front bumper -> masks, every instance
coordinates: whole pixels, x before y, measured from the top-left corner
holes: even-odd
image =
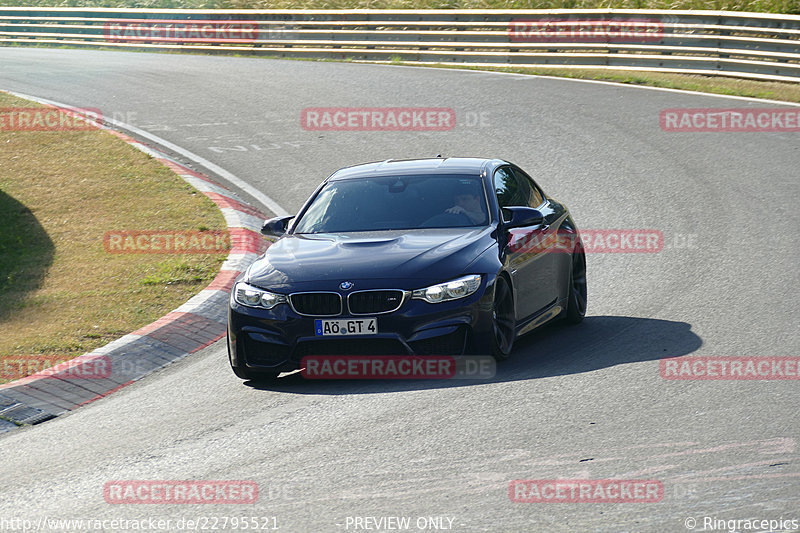
[[[350,335],[345,337],[315,336],[315,318],[296,314],[287,303],[279,305],[270,310],[242,306],[231,299],[228,318],[228,344],[231,366],[268,371],[289,371],[298,369],[303,357],[313,355],[486,355],[491,353],[492,329],[493,280],[483,279],[481,287],[474,295],[458,300],[433,304],[410,298],[397,310],[391,313],[371,315],[377,319],[378,333],[373,335]],[[362,315],[341,314],[334,319],[364,319]]]

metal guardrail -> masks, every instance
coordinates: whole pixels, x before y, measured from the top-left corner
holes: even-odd
[[[0,8],[0,44],[127,48],[215,53],[250,53],[281,57],[341,59],[363,61],[459,64],[494,66],[617,69],[731,76],[752,79],[800,82],[800,16],[743,12],[592,9],[588,10],[218,10],[71,8]]]

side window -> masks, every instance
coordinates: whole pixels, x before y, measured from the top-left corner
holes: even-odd
[[[525,200],[517,180],[508,167],[501,167],[495,171],[493,182],[498,201],[500,207],[516,206],[527,205],[527,201]]]
[[[519,169],[509,169],[513,173],[520,184],[520,188],[524,191],[524,196],[526,199],[525,205],[535,208],[539,206],[543,203],[544,199],[541,193],[534,183],[532,179]]]

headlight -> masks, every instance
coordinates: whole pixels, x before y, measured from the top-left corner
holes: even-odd
[[[477,291],[481,283],[481,275],[470,275],[447,282],[431,286],[426,288],[414,290],[412,294],[412,298],[417,299],[422,299],[430,303],[438,303],[463,298],[472,294]]]
[[[233,299],[238,303],[245,306],[258,308],[271,309],[277,305],[282,303],[286,303],[287,300],[285,295],[276,294],[262,289],[257,288],[243,282],[237,282],[232,291]]]

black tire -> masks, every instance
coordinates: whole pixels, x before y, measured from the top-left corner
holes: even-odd
[[[510,285],[503,276],[498,276],[495,285],[495,290],[493,308],[493,355],[497,361],[507,360],[510,357],[514,342],[516,331],[516,322],[513,301],[513,296]]]
[[[569,324],[578,324],[583,321],[586,312],[587,298],[586,263],[584,248],[579,241],[572,255],[568,300],[565,320]]]
[[[274,381],[278,379],[279,372],[260,371],[244,368],[231,366],[232,369],[236,376],[242,379],[256,381]]]

